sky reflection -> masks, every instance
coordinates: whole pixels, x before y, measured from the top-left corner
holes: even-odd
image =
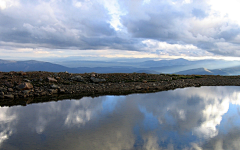
[[[52,102],[41,104],[33,104],[25,107],[19,106],[10,108],[6,107],[0,108],[0,145],[2,149],[100,149],[164,149],[168,150],[173,149],[198,149],[202,150],[213,149],[238,149],[240,146],[238,141],[240,140],[240,87],[203,87],[199,88],[187,88],[148,94],[135,94],[124,96],[105,96],[93,98],[89,97],[85,97],[79,100],[68,100],[57,102]]]

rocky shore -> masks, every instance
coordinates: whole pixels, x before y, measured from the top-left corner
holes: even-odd
[[[52,73],[54,72],[44,72],[41,71],[37,72],[0,72],[0,106],[25,105],[29,103],[50,101],[55,100],[59,100],[73,97],[92,96],[96,96],[110,94],[119,95],[117,94],[145,93],[161,91],[187,87],[212,86],[240,86],[240,76],[225,76],[193,75],[158,74],[132,73],[129,74],[125,73],[101,74],[96,73],[74,74],[66,72]]]

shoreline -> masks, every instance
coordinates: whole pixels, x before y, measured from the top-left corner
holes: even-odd
[[[75,74],[64,72],[57,72],[59,73],[38,71],[39,72],[0,72],[0,106],[26,105],[32,103],[55,101],[72,98],[78,99],[85,96],[90,96],[94,97],[104,95],[123,95],[137,93],[150,93],[171,90],[178,88],[192,87],[209,86],[240,86],[240,76],[230,76],[208,75],[187,75],[165,74],[128,73],[117,73],[101,74],[95,73]]]

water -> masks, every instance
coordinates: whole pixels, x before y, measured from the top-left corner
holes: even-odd
[[[202,87],[200,88],[188,88],[149,94],[135,94],[124,96],[104,96],[95,98],[85,97],[79,100],[69,100],[39,104],[34,104],[26,106],[6,107],[0,108],[0,149],[12,150],[19,149],[23,150],[46,149],[56,150],[77,149],[92,150],[123,149],[128,150],[137,149],[156,150],[154,149],[167,150],[179,149],[190,150],[214,149],[219,150],[225,149],[230,150],[240,149],[240,87]]]

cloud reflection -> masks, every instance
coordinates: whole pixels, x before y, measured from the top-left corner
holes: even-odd
[[[51,149],[79,149],[79,147],[86,149],[170,149],[236,149],[239,147],[240,129],[238,123],[240,122],[239,103],[240,87],[202,87],[200,88],[187,88],[148,94],[136,94],[124,96],[105,96],[93,98],[89,97],[85,97],[79,100],[70,100],[40,104],[35,104],[23,107],[0,108],[0,140],[2,148],[9,147],[14,142],[16,146],[25,149],[31,149],[22,143],[34,143],[31,148],[35,146],[42,148],[47,145]]]

